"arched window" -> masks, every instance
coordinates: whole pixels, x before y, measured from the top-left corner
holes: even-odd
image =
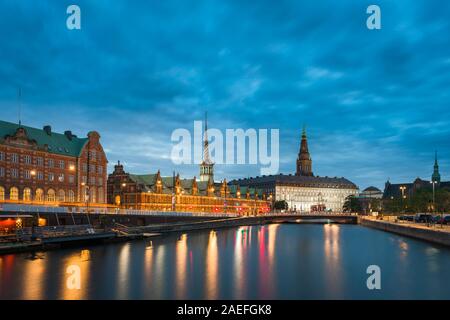
[[[4,201],[5,199],[5,191],[4,187],[0,186],[0,201]]]
[[[89,201],[92,203],[96,203],[96,189],[93,187],[91,187],[89,191]]]
[[[18,188],[14,187],[10,188],[10,200],[18,201],[19,199],[19,192]]]
[[[49,189],[47,192],[47,194],[46,201],[51,202],[55,202],[56,200],[56,195],[54,190],[53,189]]]
[[[26,201],[31,201],[32,199],[32,193],[30,188],[25,188],[23,191],[23,200]]]
[[[58,196],[58,201],[60,202],[64,202],[65,200],[65,191],[61,189],[60,191],[59,189]]]
[[[35,201],[37,201],[42,202],[44,199],[44,193],[42,189],[38,188],[36,191],[35,196]]]
[[[73,191],[71,190],[69,190],[68,193],[68,201],[71,202],[75,202],[75,195]]]
[[[99,188],[98,189],[98,203],[104,203],[104,199],[103,188],[101,187]]]
[[[120,205],[121,203],[121,199],[120,195],[117,195],[115,198],[115,203],[116,205]]]

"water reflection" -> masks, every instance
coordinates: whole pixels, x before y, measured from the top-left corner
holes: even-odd
[[[153,243],[142,241],[92,247],[87,250],[70,249],[50,251],[40,255],[23,254],[0,256],[0,299],[178,299],[325,299],[329,298],[380,299],[450,299],[450,274],[444,270],[450,263],[450,249],[358,226],[340,225],[305,225],[282,224],[224,229],[214,232],[195,232],[184,235],[171,234],[151,239]],[[386,277],[382,292],[367,290],[365,283],[367,278],[366,269],[369,264],[380,264]],[[67,268],[72,265],[80,266],[80,290],[67,288]]]
[[[261,298],[265,299],[269,299],[271,294],[274,290],[275,285],[276,281],[276,277],[274,272],[275,256],[275,250],[276,238],[277,230],[279,226],[278,224],[274,224],[270,225],[261,227],[258,233],[258,239],[259,249],[258,253],[259,261],[259,282],[260,294]]]
[[[218,298],[218,278],[219,274],[218,267],[218,260],[219,256],[218,253],[217,240],[217,236],[215,231],[211,231],[209,234],[208,244],[205,263],[206,272],[205,273],[205,295],[206,299],[214,300]]]
[[[177,242],[176,245],[176,265],[175,269],[176,273],[175,281],[176,289],[175,287],[176,295],[177,299],[181,299],[185,298],[186,294],[187,278],[187,255],[188,251],[187,240],[187,234],[183,234]]]
[[[25,268],[23,278],[23,285],[24,299],[29,300],[43,299],[45,290],[44,286],[46,279],[46,272],[47,259],[39,258],[35,259],[31,259],[25,264]]]
[[[328,287],[332,297],[336,297],[342,292],[341,288],[342,274],[342,267],[340,259],[340,225],[336,224],[324,224],[323,227],[324,231],[323,235],[324,235],[323,241],[324,249],[325,265],[324,263],[326,283]]]
[[[233,292],[236,299],[243,299],[245,296],[245,254],[247,237],[250,227],[239,227],[236,231],[234,251],[234,263],[233,267],[234,287]]]

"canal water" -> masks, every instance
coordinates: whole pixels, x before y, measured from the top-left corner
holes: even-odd
[[[20,254],[0,256],[0,299],[7,299],[450,299],[450,250],[436,245],[356,225],[308,225],[275,224],[267,225],[167,235],[149,240],[89,247],[81,249],[68,249],[35,254]],[[371,264],[381,268],[381,290],[371,290],[367,289],[367,268]],[[71,276],[74,271],[80,271],[79,281]]]

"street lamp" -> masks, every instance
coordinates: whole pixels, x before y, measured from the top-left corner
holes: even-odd
[[[406,190],[406,186],[400,186],[400,189],[402,193],[402,208],[404,211],[404,199],[406,199],[405,190]]]
[[[433,206],[432,211],[435,212],[435,185],[437,182],[433,180],[429,182],[432,184],[433,198]]]

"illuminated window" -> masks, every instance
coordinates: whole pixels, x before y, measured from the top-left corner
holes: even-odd
[[[31,189],[29,188],[25,188],[23,191],[23,200],[25,201],[29,201],[33,200],[31,198]]]
[[[38,201],[43,201],[44,199],[43,200],[43,195],[44,193],[42,189],[38,188],[36,191],[35,200]]]
[[[0,201],[4,201],[5,199],[5,191],[4,187],[0,186]]]
[[[68,193],[68,201],[71,202],[75,202],[75,195],[73,191],[71,190],[69,190]]]
[[[49,173],[48,176],[48,180],[52,182],[53,180],[54,182],[54,174],[53,173]]]
[[[98,188],[98,203],[104,203],[104,201],[103,188]]]
[[[46,201],[51,202],[55,202],[56,200],[56,195],[54,190],[53,189],[49,189],[47,192],[47,194]]]
[[[65,201],[65,194],[64,190],[60,189],[62,190],[59,190],[58,195],[58,201],[63,202]]]
[[[96,189],[94,188],[90,188],[89,193],[89,199],[91,203],[96,203]]]
[[[14,187],[13,186],[10,190],[10,200],[14,200],[15,201],[19,200],[19,192],[18,188]]]

